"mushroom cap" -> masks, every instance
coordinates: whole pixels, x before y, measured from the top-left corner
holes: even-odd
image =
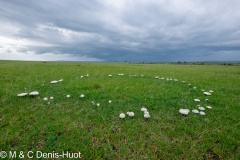
[[[141,111],[146,112],[147,110],[147,109],[143,107],[142,109],[141,107]]]
[[[195,102],[200,102],[200,99],[194,99]]]
[[[202,111],[206,109],[203,107],[198,107],[198,109]]]
[[[31,92],[30,91],[29,95],[34,96],[39,95],[39,92],[35,91]]]
[[[83,98],[85,97],[84,94],[81,94],[80,97]]]
[[[188,115],[189,111],[189,109],[180,109],[179,112],[184,115]]]
[[[204,95],[210,96],[212,94],[209,92],[204,92],[203,91]]]
[[[205,106],[207,107],[205,108],[212,109],[212,107],[210,106]]]
[[[192,112],[197,114],[198,112],[199,114],[199,111],[195,109],[193,110],[192,111]]]
[[[55,80],[50,82],[51,84],[55,84],[59,82]]]
[[[127,112],[127,113],[129,117],[133,117],[134,116],[134,112]]]
[[[201,111],[198,113],[201,115],[205,115],[205,112]]]
[[[122,112],[119,116],[119,118],[124,119],[125,118],[125,114],[123,113]]]
[[[144,114],[144,118],[150,118],[150,115],[148,114]]]
[[[27,95],[29,93],[21,93],[16,95],[19,97],[23,97]]]

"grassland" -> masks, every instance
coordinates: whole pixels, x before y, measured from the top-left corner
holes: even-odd
[[[140,64],[118,63],[107,63],[47,62],[37,62],[0,61],[0,151],[24,151],[25,155],[28,151],[57,152],[67,151],[72,152],[81,152],[81,159],[240,159],[240,66],[200,65]],[[205,110],[206,116],[191,113],[187,116],[182,116],[179,112],[179,108],[196,109],[198,104],[204,107],[208,105],[212,106],[211,110]],[[39,96],[33,98],[29,96],[23,97],[17,97],[17,93],[36,91],[40,92]],[[119,114],[127,112],[132,110],[136,115],[132,118],[119,119]],[[142,107],[147,107],[151,117],[147,120],[143,116]],[[202,90],[213,90],[212,95],[208,97],[204,96]],[[63,81],[52,85],[49,81],[63,79]],[[43,97],[54,96],[53,100],[44,101]],[[100,103],[100,107],[93,105],[92,101]],[[178,79],[178,81],[167,81],[166,78]],[[199,98],[202,102],[194,102],[194,98]],[[155,76],[164,77],[164,80],[154,78]],[[84,94],[85,98],[79,98],[80,94]],[[65,98],[68,93],[71,98]],[[125,76],[118,76],[121,72]],[[209,99],[209,102],[205,101],[205,97]],[[112,99],[111,105],[107,102]]]

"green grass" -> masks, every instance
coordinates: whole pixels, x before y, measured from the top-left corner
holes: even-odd
[[[111,63],[84,63],[50,62],[44,63],[38,62],[0,61],[0,151],[24,151],[25,155],[28,151],[57,152],[67,151],[72,152],[81,152],[82,159],[240,159],[240,66],[200,65],[147,64]],[[206,110],[206,116],[196,115],[192,113],[185,117],[179,113],[179,108],[187,108],[191,110],[197,108],[197,104],[204,106],[208,105],[213,106],[212,110]],[[40,95],[34,98],[28,97],[17,97],[17,93],[35,91],[39,91]],[[132,110],[136,115],[132,118],[119,119],[119,114],[127,112]],[[151,115],[150,119],[144,119],[143,114],[140,109],[145,106]],[[212,96],[207,97],[203,95],[202,90],[214,90]],[[43,97],[54,96],[54,100],[43,101]],[[56,84],[49,84],[53,80],[58,80],[63,78],[63,81]],[[178,82],[165,80],[167,78],[178,79]],[[164,77],[164,80],[154,79],[155,76]],[[102,104],[100,106],[92,105],[92,101]],[[199,98],[201,103],[194,102],[194,98]],[[78,97],[82,94],[86,96],[82,99]],[[117,76],[122,72],[125,76]],[[209,98],[209,103],[203,100]],[[66,98],[67,93],[72,97]],[[107,102],[112,99],[111,105]],[[89,77],[83,76],[89,73]],[[109,78],[109,74],[114,75]],[[189,82],[193,85],[188,86]]]

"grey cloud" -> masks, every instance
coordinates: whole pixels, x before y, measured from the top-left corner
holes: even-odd
[[[236,0],[229,2],[212,0],[207,2],[205,1],[191,1],[187,0],[175,1],[161,1],[152,0],[146,1],[142,0],[138,1],[101,1],[95,0],[90,2],[73,0],[67,1],[47,0],[39,1],[35,0],[31,1],[26,1],[15,0],[11,1],[0,1],[0,17],[3,24],[0,28],[0,34],[7,38],[28,40],[22,45],[15,44],[16,50],[22,53],[26,53],[33,50],[35,54],[42,54],[46,53],[61,54],[67,53],[76,56],[88,56],[107,61],[171,61],[184,60],[188,61],[209,60],[220,60],[217,54],[221,54],[222,60],[235,60],[240,57],[240,49],[239,45],[240,39],[240,22],[236,21],[240,18],[240,2]],[[14,32],[6,26],[11,25],[15,27]],[[233,55],[232,58],[224,55]],[[14,48],[14,44],[10,47]]]

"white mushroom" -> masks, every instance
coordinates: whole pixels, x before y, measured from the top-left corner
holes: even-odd
[[[27,95],[29,93],[21,93],[16,95],[19,97],[23,97]]]
[[[146,110],[147,112],[147,109],[143,107],[142,109],[141,107],[141,111],[145,112]]]
[[[200,99],[194,99],[195,102],[200,102]]]
[[[31,92],[28,94],[31,96],[35,96],[39,95],[39,92],[35,91]]]
[[[84,98],[85,97],[83,93],[82,95],[81,93],[80,98]]]
[[[55,84],[59,82],[55,80],[50,82],[51,84]]]
[[[198,107],[198,109],[202,111],[206,109],[203,107]]]
[[[119,118],[124,119],[125,118],[125,114],[123,113],[122,112],[119,116]]]
[[[134,112],[127,112],[128,116],[130,117],[134,117]]]
[[[205,112],[201,111],[198,113],[201,115],[205,115]]]
[[[204,95],[210,96],[212,94],[209,92],[204,92],[203,91]]]
[[[67,98],[70,98],[70,95],[66,95]]]
[[[179,112],[183,115],[188,115],[189,111],[188,109],[180,109]]]
[[[197,114],[198,112],[199,114],[199,111],[195,109],[193,110],[192,111],[192,112]]]
[[[144,114],[144,118],[150,118],[150,115],[148,114]]]
[[[47,101],[49,99],[46,97],[42,100]]]
[[[212,107],[210,106],[205,106],[207,107],[205,108],[212,109]]]

